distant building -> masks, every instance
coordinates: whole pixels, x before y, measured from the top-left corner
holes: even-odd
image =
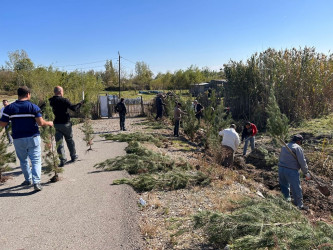
[[[199,84],[194,84],[190,85],[190,90],[189,90],[192,95],[193,96],[197,96],[201,93],[203,93],[209,89],[210,83],[197,83]]]
[[[212,80],[208,83],[202,83],[194,84],[190,85],[190,90],[189,90],[192,95],[193,96],[197,96],[202,93],[209,90],[209,89],[213,89],[217,90],[222,89],[223,85],[228,81],[224,79],[221,80]]]

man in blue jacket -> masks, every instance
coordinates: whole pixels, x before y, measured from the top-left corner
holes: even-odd
[[[15,102],[5,107],[3,114],[0,120],[0,126],[5,127],[11,120],[12,126],[12,133],[13,141],[17,156],[20,161],[20,165],[25,178],[25,180],[21,185],[29,185],[33,182],[35,191],[41,191],[42,189],[40,182],[41,180],[41,159],[40,134],[38,126],[53,126],[53,121],[45,121],[42,117],[40,108],[36,105],[30,102],[31,94],[29,88],[25,86],[18,88],[17,92],[18,96],[18,100]],[[31,170],[29,164],[29,159],[30,159],[32,166]]]

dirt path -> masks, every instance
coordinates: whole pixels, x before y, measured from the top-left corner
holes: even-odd
[[[56,183],[49,183],[50,176],[42,175],[43,191],[34,193],[32,187],[25,188],[20,186],[24,179],[17,162],[12,173],[13,177],[0,187],[0,216],[1,220],[0,231],[0,249],[138,249],[142,249],[143,244],[140,234],[138,223],[139,216],[137,202],[138,198],[136,193],[129,187],[125,185],[117,186],[110,185],[114,179],[122,178],[128,175],[124,172],[105,172],[94,169],[93,165],[106,159],[125,154],[126,143],[105,141],[96,134],[92,151],[85,153],[86,147],[82,139],[82,134],[77,125],[74,129],[76,147],[79,155],[79,161],[65,166],[65,170],[62,175],[62,180]],[[94,132],[103,133],[118,130],[119,120],[100,120],[94,122]]]

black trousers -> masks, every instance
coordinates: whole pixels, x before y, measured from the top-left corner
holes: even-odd
[[[179,130],[180,120],[175,120],[174,132],[174,136],[179,136]]]
[[[119,113],[120,123],[120,129],[123,130],[125,129],[125,114]]]

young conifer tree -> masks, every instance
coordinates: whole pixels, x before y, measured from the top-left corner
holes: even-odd
[[[266,110],[268,116],[267,121],[267,129],[270,135],[280,140],[284,140],[287,139],[289,126],[288,125],[288,119],[285,114],[282,114],[279,107],[275,97],[274,91],[275,90],[271,89],[267,107]]]
[[[89,147],[87,150],[87,152],[91,150],[92,150],[92,148],[94,136],[93,134],[94,132],[92,127],[90,117],[91,119],[91,112],[93,107],[92,103],[89,103],[85,102],[81,109],[81,111],[84,117],[84,122],[81,128],[80,129],[84,134],[83,140],[85,141],[87,146]]]
[[[92,150],[93,141],[94,137],[93,133],[94,133],[91,123],[91,121],[87,118],[86,118],[81,128],[80,128],[81,130],[84,134],[83,140],[87,143],[86,144],[89,148],[86,150],[88,151]]]
[[[11,163],[16,161],[15,153],[14,151],[9,153],[7,151],[7,147],[8,149],[6,134],[4,133],[2,133],[0,137],[0,183],[3,182],[4,182],[8,179],[3,176],[4,171],[5,172],[13,170],[12,169],[12,168],[8,166],[8,163]],[[1,133],[3,129],[1,127],[0,132]]]
[[[51,182],[55,182],[59,180],[59,178],[58,174],[63,172],[63,168],[59,167],[60,162],[57,151],[57,147],[60,142],[57,145],[55,142],[55,129],[56,128],[47,126],[48,127],[42,127],[41,130],[41,136],[43,140],[44,144],[44,151],[45,155],[43,157],[44,160],[46,165],[43,171],[51,175],[54,173],[54,175],[51,179]],[[51,107],[48,101],[49,100],[46,100],[45,107],[43,110],[44,115],[47,120],[54,120],[54,115]]]

